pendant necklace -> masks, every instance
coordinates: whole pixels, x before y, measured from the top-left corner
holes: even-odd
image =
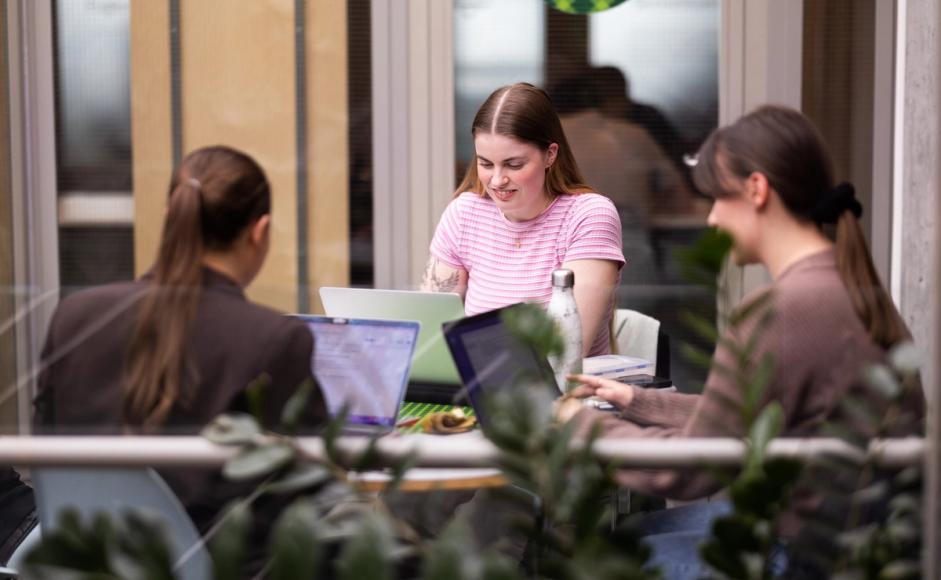
[[[524,231],[516,234],[516,238],[515,247],[518,249],[522,248],[521,247],[522,242],[524,235],[528,232]],[[534,220],[544,214],[551,204],[554,198],[553,197],[549,197],[541,211],[537,215]]]

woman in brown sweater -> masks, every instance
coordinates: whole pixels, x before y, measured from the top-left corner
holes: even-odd
[[[621,418],[586,409],[573,401],[558,409],[561,420],[575,420],[583,431],[599,422],[605,437],[671,438],[676,437],[745,436],[747,428],[737,406],[745,394],[727,370],[739,368],[727,343],[742,344],[754,334],[757,346],[748,364],[755,367],[767,353],[773,366],[760,402],[779,401],[784,412],[783,436],[814,436],[825,422],[840,418],[840,401],[849,396],[867,396],[860,375],[866,364],[882,362],[890,348],[910,335],[878,278],[859,225],[862,209],[850,184],[833,185],[831,159],[820,136],[810,121],[796,110],[767,105],[714,132],[701,148],[693,175],[698,189],[716,199],[707,222],[733,236],[732,259],[738,264],[763,264],[769,270],[774,282],[743,300],[743,310],[766,294],[770,322],[756,329],[761,314],[748,317],[743,324],[727,329],[719,341],[702,396],[652,390],[582,375],[580,396],[598,395],[620,408]],[[679,499],[706,497],[723,486],[711,473],[695,470],[620,471],[619,482],[633,489]],[[923,395],[919,390],[904,403],[909,414],[923,417]],[[800,521],[790,513],[780,525],[783,535],[795,533]],[[900,425],[899,435],[917,433],[920,421]],[[824,224],[836,224],[835,244],[824,232]]]

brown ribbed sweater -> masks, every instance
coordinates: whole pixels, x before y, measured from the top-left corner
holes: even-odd
[[[750,295],[743,303],[747,305],[770,289],[769,307],[772,317],[768,327],[754,329],[760,315],[751,316],[736,329],[727,329],[719,341],[702,396],[658,390],[635,389],[635,396],[622,418],[585,409],[573,417],[583,435],[593,423],[600,422],[604,438],[743,437],[747,428],[734,403],[742,400],[741,389],[725,369],[739,368],[726,341],[734,341],[741,346],[756,331],[757,340],[752,365],[767,353],[772,357],[773,368],[762,398],[763,404],[776,399],[782,406],[785,417],[782,436],[815,436],[824,422],[840,417],[839,402],[848,395],[866,396],[867,390],[861,380],[861,372],[867,364],[885,361],[885,352],[872,341],[855,312],[848,294],[836,268],[834,250],[827,250],[804,258],[788,267],[773,284]],[[678,471],[623,470],[618,473],[619,483],[633,489],[677,499],[692,499],[708,495],[723,487],[711,474],[702,470],[691,469]],[[923,393],[914,393],[904,407],[911,413],[922,418],[924,413]],[[898,435],[917,434],[921,421],[901,426]]]

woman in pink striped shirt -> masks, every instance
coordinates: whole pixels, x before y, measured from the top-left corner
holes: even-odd
[[[551,296],[551,271],[561,267],[575,272],[574,292],[582,323],[585,356],[610,353],[610,321],[614,307],[614,293],[625,261],[621,247],[621,224],[613,202],[586,186],[570,149],[557,114],[546,92],[526,82],[498,88],[481,106],[472,125],[476,156],[437,226],[422,284],[424,291],[456,292],[464,298],[467,316],[523,301],[547,304]]]

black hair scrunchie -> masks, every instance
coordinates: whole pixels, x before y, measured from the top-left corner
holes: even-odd
[[[847,210],[851,211],[858,220],[862,215],[863,207],[856,198],[854,186],[847,182],[843,182],[822,195],[811,212],[811,216],[816,223],[836,223],[843,212]]]

